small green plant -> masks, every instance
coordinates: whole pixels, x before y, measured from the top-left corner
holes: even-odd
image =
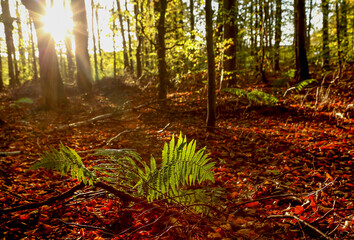
[[[238,96],[242,96],[246,97],[249,101],[259,104],[271,105],[275,105],[279,100],[274,96],[270,94],[258,90],[246,91],[242,89],[236,88],[226,88],[221,90],[227,92],[234,94]]]
[[[212,169],[214,168],[214,163],[209,161],[208,155],[204,153],[206,148],[196,151],[196,141],[194,140],[187,142],[187,138],[180,135],[176,140],[174,135],[169,143],[165,143],[162,153],[162,160],[160,165],[152,155],[149,165],[142,160],[139,154],[133,150],[125,149],[105,149],[97,151],[95,154],[104,158],[95,160],[97,164],[90,170],[84,166],[80,156],[72,149],[61,144],[59,151],[54,149],[43,154],[40,161],[31,166],[30,170],[38,169],[42,167],[47,169],[56,170],[65,175],[70,172],[72,178],[76,178],[80,182],[92,185],[99,181],[104,181],[116,186],[121,190],[140,196],[144,196],[150,201],[157,199],[173,199],[181,203],[189,203],[204,199],[199,197],[204,193],[202,189],[197,189],[189,190],[187,186],[200,184],[208,180],[213,182],[214,180]]]

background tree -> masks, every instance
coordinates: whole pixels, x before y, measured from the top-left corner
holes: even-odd
[[[2,48],[1,50],[2,44],[2,40],[0,37],[0,91],[1,93],[4,89],[3,74],[3,67],[1,54],[2,50],[1,52]]]
[[[305,44],[305,0],[295,0],[296,4],[297,16],[297,30],[298,30],[296,38],[298,43],[297,53],[298,61],[297,59],[298,65],[297,71],[298,73],[298,78],[301,82],[301,80],[305,80],[310,78],[306,51]]]
[[[71,6],[73,14],[74,28],[73,32],[75,40],[75,56],[76,60],[77,74],[76,78],[78,86],[82,93],[86,93],[89,97],[92,96],[92,84],[93,80],[92,77],[92,73],[90,63],[90,59],[88,51],[88,30],[85,0],[71,0]]]
[[[215,71],[215,63],[214,54],[213,31],[213,25],[212,18],[213,16],[211,4],[211,0],[206,0],[205,3],[206,28],[207,55],[208,61],[208,92],[207,115],[207,130],[212,132],[215,127],[216,119],[216,94]]]
[[[236,84],[235,72],[236,70],[236,29],[235,22],[236,24],[235,11],[236,6],[235,4],[235,0],[223,0],[223,7],[224,15],[223,13],[224,23],[223,22],[224,30],[224,41],[226,41],[224,66],[225,76],[228,82],[228,85],[231,86]]]
[[[15,86],[19,84],[19,81],[17,77],[15,52],[13,40],[13,24],[14,18],[11,17],[10,13],[9,4],[8,0],[1,0],[2,16],[2,21],[4,25],[5,35],[6,45],[7,49],[7,53],[8,69],[10,80],[10,86],[14,87]]]
[[[91,0],[91,17],[92,37],[93,47],[94,61],[95,77],[95,81],[98,81],[99,79],[98,67],[97,50],[96,42],[95,29],[94,18],[95,20],[95,5],[94,0]],[[98,26],[97,27],[98,29]]]
[[[36,31],[38,43],[39,58],[40,74],[40,80],[42,93],[44,100],[44,105],[46,108],[53,109],[58,107],[66,103],[66,99],[63,82],[59,70],[59,66],[55,48],[55,43],[53,38],[50,33],[44,32],[42,28],[44,24],[41,20],[41,16],[45,14],[46,1],[44,0],[36,1],[38,0],[22,0],[22,2],[26,8],[30,11],[30,16],[32,17]]]
[[[329,11],[329,0],[322,0],[321,5],[322,3],[322,11],[323,17],[322,21],[323,25],[322,30],[322,65],[324,69],[327,69],[329,64],[329,27],[328,23]]]
[[[124,24],[123,20],[123,16],[119,0],[116,0],[117,5],[118,17],[122,39],[123,48],[124,64],[124,69],[129,69],[129,60],[128,56],[127,47],[125,36],[125,33],[123,24]]]
[[[159,17],[157,21],[157,44],[156,49],[157,47],[158,67],[159,85],[159,89],[158,98],[161,100],[166,99],[167,93],[167,86],[168,82],[167,77],[166,56],[165,34],[166,33],[165,24],[165,18],[167,6],[167,0],[159,0],[156,6],[155,6],[158,13],[159,13]]]
[[[280,69],[279,61],[280,51],[280,46],[282,30],[281,31],[282,13],[282,1],[280,0],[276,0],[276,15],[275,20],[275,42],[274,49],[275,47],[274,65],[274,69],[275,71],[279,71]]]

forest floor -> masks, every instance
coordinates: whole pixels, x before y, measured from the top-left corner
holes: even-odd
[[[41,109],[37,93],[20,90],[0,93],[0,118],[6,123],[0,123],[0,239],[222,239],[354,239],[354,184],[353,180],[354,138],[354,82],[352,71],[348,73],[330,85],[330,80],[301,91],[290,91],[284,96],[285,88],[266,87],[262,85],[241,85],[244,90],[259,89],[279,97],[280,102],[273,106],[250,103],[247,99],[224,92],[217,92],[217,124],[214,132],[208,133],[205,128],[207,93],[203,85],[185,81],[168,95],[166,107],[161,109],[156,100],[156,87],[139,88],[107,79],[96,87],[95,98],[89,101],[73,93],[69,99],[70,103],[66,109],[55,111],[45,111]],[[198,148],[205,146],[216,166],[214,170],[215,182],[209,186],[218,190],[219,202],[209,216],[181,213],[182,218],[176,219],[172,216],[160,216],[158,212],[138,204],[122,207],[120,201],[98,188],[86,187],[67,199],[32,209],[5,213],[1,210],[41,201],[59,195],[76,185],[77,181],[47,170],[26,171],[29,167],[40,158],[40,154],[51,148],[59,149],[60,142],[76,150],[86,164],[92,166],[94,150],[102,148],[134,149],[148,162],[151,154],[156,158],[161,157],[162,144],[181,132],[190,140],[196,139]],[[117,108],[132,109],[113,116],[92,121],[87,120],[112,112]],[[81,125],[68,127],[68,124],[86,121]]]

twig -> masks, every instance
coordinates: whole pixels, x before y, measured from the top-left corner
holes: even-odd
[[[81,189],[85,187],[85,184],[81,182],[81,183],[75,186],[62,194],[58,196],[55,196],[41,202],[36,203],[32,203],[16,207],[12,208],[4,209],[0,210],[0,215],[4,213],[16,212],[16,211],[32,209],[40,207],[46,205],[51,205],[55,203],[55,201],[62,200],[72,196],[76,191]]]
[[[89,229],[102,230],[105,234],[114,235],[114,233],[110,232],[110,231],[103,227],[92,226],[90,225],[86,225],[74,223],[66,222],[58,218],[55,218],[55,220],[57,220],[66,225],[72,226],[80,228],[85,228]]]
[[[160,130],[158,131],[157,132],[157,133],[161,133],[162,132],[168,127],[169,127],[170,123],[166,124],[166,126]]]
[[[131,130],[125,130],[121,132],[112,138],[108,140],[106,144],[107,146],[111,144],[110,143],[114,140],[118,138],[123,134],[129,132],[131,132]]]
[[[0,156],[11,156],[16,155],[21,153],[21,151],[14,151],[12,152],[0,152]]]
[[[293,218],[302,223],[308,227],[312,229],[318,233],[323,237],[328,240],[332,240],[332,238],[328,236],[324,233],[318,229],[313,226],[309,223],[301,219],[296,216],[290,215],[269,215],[271,216],[267,216],[267,218]]]

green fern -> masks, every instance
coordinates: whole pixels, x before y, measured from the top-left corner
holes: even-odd
[[[196,151],[196,141],[194,140],[188,143],[185,136],[184,138],[181,133],[176,142],[174,135],[169,143],[165,143],[162,153],[162,161],[160,169],[156,168],[156,159],[152,156],[150,160],[150,167],[144,166],[147,170],[142,182],[141,182],[143,189],[148,189],[148,199],[152,201],[152,200],[160,198],[164,196],[178,196],[182,193],[181,188],[188,185],[192,185],[199,184],[207,180],[214,181],[212,170],[215,163],[209,161],[208,156],[204,153],[206,148]]]
[[[70,170],[71,178],[76,178],[79,182],[83,181],[85,185],[86,184],[92,185],[96,179],[95,174],[86,168],[83,163],[80,156],[76,152],[76,151],[71,148],[64,146],[62,143],[60,146],[60,151],[53,149],[50,151],[45,152],[41,155],[41,159],[30,167],[29,170],[35,170],[40,168],[44,168],[58,171],[62,174],[66,176]]]
[[[213,170],[215,162],[209,162],[208,154],[205,154],[205,148],[197,151],[195,139],[187,143],[187,139],[181,135],[176,139],[174,135],[169,143],[165,143],[162,153],[162,161],[159,167],[153,155],[151,156],[149,165],[142,160],[139,154],[133,150],[125,149],[105,149],[96,151],[96,155],[103,156],[103,158],[95,160],[96,164],[93,168],[94,172],[87,169],[84,165],[79,155],[72,149],[61,144],[60,151],[53,149],[43,154],[40,161],[31,166],[29,170],[34,170],[40,168],[45,168],[58,171],[63,174],[70,172],[72,178],[76,178],[81,182],[92,185],[97,181],[105,181],[115,185],[121,190],[130,192],[130,194],[143,195],[150,201],[157,199],[173,199],[181,204],[186,204],[204,201],[211,198],[207,191],[202,189],[188,189],[186,186],[196,185],[208,180],[214,182]]]
[[[275,105],[279,100],[274,96],[270,94],[266,93],[262,91],[257,90],[253,90],[250,92],[237,88],[226,88],[221,90],[227,92],[243,97],[242,96],[246,97],[249,101],[259,104],[271,105]]]
[[[307,86],[313,83],[317,83],[317,80],[315,79],[308,79],[304,80],[296,84],[295,87],[297,91],[301,91],[303,89]]]

